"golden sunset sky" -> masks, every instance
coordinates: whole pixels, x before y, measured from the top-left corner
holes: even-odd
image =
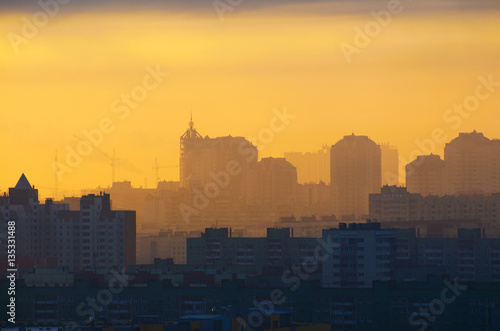
[[[187,129],[191,111],[197,129],[202,135],[255,137],[269,126],[275,110],[285,110],[296,117],[266,145],[259,155],[281,157],[285,151],[316,151],[324,143],[331,145],[347,134],[367,135],[377,143],[389,142],[398,147],[402,164],[413,160],[421,148],[414,142],[431,138],[434,130],[441,128],[449,141],[461,132],[477,130],[492,138],[500,138],[500,86],[479,87],[482,97],[474,111],[446,112],[455,105],[472,100],[482,79],[500,82],[500,8],[482,1],[401,1],[399,13],[391,14],[390,22],[373,33],[368,42],[347,60],[340,45],[356,46],[356,32],[376,22],[371,12],[387,9],[389,1],[274,1],[271,6],[265,2],[244,0],[220,17],[210,1],[200,5],[194,0],[172,2],[144,1],[139,6],[130,1],[74,1],[59,7],[57,13],[25,39],[26,26],[41,9],[36,2],[24,6],[15,1],[5,1],[0,6],[0,123],[2,159],[0,166],[0,192],[14,186],[23,171],[42,197],[52,197],[55,183],[53,163],[56,149],[60,164],[67,166],[68,149],[76,150],[83,131],[99,128],[104,119],[107,130],[96,148],[62,176],[57,197],[79,195],[82,188],[111,185],[110,157],[116,149],[116,181],[131,180],[134,186],[155,186],[153,163],[158,158],[160,178],[178,181],[179,137]],[[119,98],[141,85],[148,71],[157,68],[169,74],[125,115],[116,108],[124,105]],[[433,152],[442,155],[445,143],[437,143]]]

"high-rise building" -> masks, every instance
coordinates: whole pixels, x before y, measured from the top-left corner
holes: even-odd
[[[39,209],[38,190],[31,186],[25,175],[22,174],[15,187],[9,189],[9,196],[3,196],[5,215],[10,215],[3,220],[8,221],[13,220],[16,224],[16,255],[19,257],[39,257],[34,254],[40,251],[42,244],[41,238],[36,233],[36,228],[39,218]],[[3,223],[0,232],[4,233],[8,229]],[[4,255],[7,251],[6,246],[2,251]]]
[[[15,187],[9,190],[9,196],[1,197],[1,205],[5,215],[10,215],[3,220],[13,220],[16,224],[16,252],[18,257],[37,259],[44,259],[49,267],[65,267],[72,271],[77,271],[86,268],[119,269],[135,263],[136,229],[135,211],[117,211],[111,210],[110,194],[91,195],[83,196],[80,201],[80,211],[69,210],[69,204],[54,204],[51,199],[47,199],[44,205],[38,203],[38,191],[30,185],[27,179],[23,174]],[[1,237],[5,237],[6,226],[1,228]],[[2,247],[2,252],[7,252],[6,247]]]
[[[381,185],[381,147],[366,136],[356,136],[353,134],[344,137],[344,138],[331,147],[331,183],[333,212],[336,217],[340,219],[345,216],[350,216],[363,217],[368,215],[368,199],[370,193],[379,193]]]
[[[292,164],[283,158],[277,158],[269,157],[263,158],[251,169],[250,196],[252,203],[260,205],[262,211],[276,213],[280,215],[292,215],[296,199],[297,183],[297,170]]]
[[[499,162],[500,158],[500,149],[498,140],[491,140],[487,138],[481,133],[474,131],[470,133],[460,133],[458,137],[446,144],[444,151],[444,159],[446,170],[446,193],[455,195],[458,194],[474,194],[472,193],[484,194],[500,192],[500,182],[499,178],[500,172]]]
[[[429,154],[431,155],[421,155],[417,156],[417,159],[406,165],[406,185],[409,193],[418,193],[423,196],[434,195],[438,195],[440,196],[445,194],[445,164],[439,155]]]
[[[188,130],[180,137],[180,187],[191,189],[195,187],[203,191],[207,184],[218,185],[220,192],[219,196],[227,196],[233,199],[245,199],[248,194],[247,190],[249,178],[249,170],[258,162],[258,154],[256,146],[244,138],[231,136],[212,138],[201,136],[194,127],[193,121],[191,119]]]
[[[388,143],[380,145],[381,149],[381,157],[382,185],[388,185],[390,186],[399,184],[399,158],[398,149]]]
[[[135,211],[115,211],[111,210],[111,206],[110,195],[104,193],[99,195],[90,194],[81,198],[80,207],[81,241],[82,267],[90,266],[104,269],[115,268],[122,268],[136,263],[136,215]]]
[[[330,155],[328,147],[325,143],[321,149],[315,152],[308,152],[304,153],[298,152],[292,152],[284,153],[285,159],[295,166],[297,170],[298,183],[302,184],[305,183],[318,183],[323,182],[327,184],[330,183]]]

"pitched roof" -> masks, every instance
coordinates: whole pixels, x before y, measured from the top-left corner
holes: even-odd
[[[32,188],[29,182],[24,174],[25,173],[23,173],[17,183],[15,187],[15,189],[30,189]]]

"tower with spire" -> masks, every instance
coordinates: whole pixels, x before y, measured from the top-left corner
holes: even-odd
[[[192,166],[192,162],[189,162],[190,157],[188,152],[191,150],[201,142],[203,141],[203,137],[197,131],[194,126],[193,118],[191,113],[189,128],[185,132],[180,138],[180,165],[179,169],[180,173],[180,180],[181,186],[186,186],[186,182],[185,180],[193,171]]]
[[[189,127],[186,131],[181,137],[181,154],[182,152],[182,146],[183,140],[190,139],[202,139],[202,136],[198,133],[194,127],[194,121],[193,123],[192,112],[191,114],[189,125]]]
[[[258,157],[257,147],[243,137],[236,137],[231,135],[213,138],[206,136],[202,136],[195,128],[193,120],[191,115],[188,129],[184,132],[180,138],[180,187],[188,189],[190,191],[196,187],[205,187],[206,184],[214,183],[214,175],[219,174],[222,176],[227,173],[227,167],[236,163],[241,172],[238,176],[232,176],[226,185],[220,188],[219,198],[238,200],[242,202],[247,194],[249,175],[249,170],[257,163]],[[233,216],[219,214],[214,218],[228,219]],[[218,208],[214,206],[214,209],[230,211],[226,208]]]

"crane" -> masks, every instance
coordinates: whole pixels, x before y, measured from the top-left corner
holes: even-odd
[[[155,175],[156,183],[158,184],[160,180],[159,175],[159,169],[166,168],[176,168],[180,167],[178,165],[174,165],[160,166],[158,165],[158,161],[156,157],[155,159],[153,169],[154,171],[155,169]]]
[[[58,164],[57,149],[55,150],[54,169],[55,180],[54,185],[54,201],[57,201],[58,187],[58,179],[59,169],[60,171]]]

